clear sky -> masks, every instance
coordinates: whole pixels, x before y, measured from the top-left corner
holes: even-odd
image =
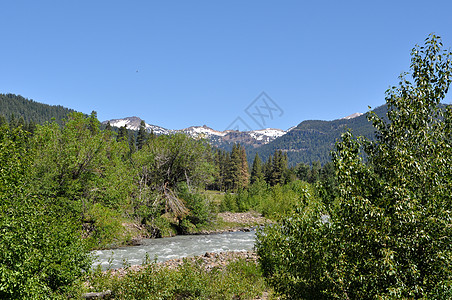
[[[286,129],[308,119],[332,120],[358,112],[366,112],[368,106],[376,107],[384,103],[385,89],[397,83],[400,72],[409,71],[410,53],[415,44],[421,44],[431,31],[441,36],[446,48],[452,48],[452,1],[362,1],[255,1],[245,0],[211,1],[97,1],[17,1],[0,1],[0,93],[15,93],[36,101],[54,105],[58,104],[87,113],[96,110],[100,121],[137,115],[149,123],[172,129],[180,129],[193,125],[206,125],[222,131],[240,119],[253,129],[268,127]],[[264,126],[250,110],[256,108],[269,117]],[[263,92],[272,99],[256,99]]]

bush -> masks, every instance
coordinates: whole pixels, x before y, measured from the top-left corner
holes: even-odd
[[[376,140],[355,139],[349,131],[344,134],[333,155],[340,196],[322,220],[322,210],[302,211],[258,235],[257,249],[260,254],[265,276],[276,289],[290,298],[391,299],[452,299],[452,107],[441,104],[449,88],[452,78],[451,52],[441,51],[441,42],[434,34],[426,40],[425,46],[414,48],[412,54],[413,84],[401,77],[399,87],[388,90],[386,99],[388,106],[387,118],[383,119],[370,112],[368,116],[376,130]]]
[[[0,129],[0,293],[0,299],[47,299],[74,295],[74,284],[91,265],[86,245],[81,239],[81,233],[74,220],[58,207],[47,201],[33,195],[25,176],[29,170],[30,158],[26,150],[25,143],[26,138],[20,129],[10,130],[3,125]]]
[[[324,275],[330,255],[326,250],[332,238],[331,231],[323,213],[320,201],[304,208],[297,208],[293,214],[277,223],[258,230],[255,247],[259,256],[259,261],[264,275],[269,283],[278,293],[288,296],[293,299],[321,299],[325,298],[322,292],[330,285]]]
[[[92,248],[105,248],[119,245],[131,238],[125,235],[125,229],[122,225],[122,216],[116,211],[104,206],[99,203],[95,204],[90,206],[86,214],[86,224],[90,224],[89,233],[89,242]]]
[[[262,181],[257,181],[254,183],[246,190],[241,190],[234,194],[226,194],[220,206],[220,211],[243,212],[253,210],[261,213],[268,218],[279,219],[280,217],[290,213],[299,205],[305,203],[307,199],[314,195],[314,190],[310,184],[297,180],[283,186],[277,185],[270,187]]]
[[[120,278],[98,271],[90,275],[89,283],[96,290],[112,290],[112,296],[116,299],[251,299],[258,295],[262,294],[266,287],[258,266],[253,262],[249,262],[239,259],[239,260],[228,262],[227,266],[223,269],[215,268],[209,271],[203,268],[201,260],[193,261],[185,260],[183,264],[174,269],[160,266],[154,263],[146,266],[145,269],[137,272],[129,271],[125,277]]]

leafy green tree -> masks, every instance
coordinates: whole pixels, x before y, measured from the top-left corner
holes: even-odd
[[[292,218],[297,226],[288,220],[268,230],[266,235],[259,235],[257,246],[266,275],[278,291],[292,298],[391,299],[450,299],[452,295],[452,150],[452,108],[441,104],[450,86],[452,73],[451,52],[443,50],[440,38],[431,34],[422,47],[416,46],[412,52],[411,66],[414,83],[409,82],[402,74],[399,85],[388,90],[386,100],[388,107],[387,118],[382,118],[373,113],[368,116],[376,130],[376,140],[370,141],[364,138],[355,139],[350,132],[344,134],[341,142],[337,144],[333,157],[338,182],[339,198],[335,206],[326,214],[327,208],[316,209],[312,215],[299,219],[296,213]],[[316,261],[315,271],[305,267],[313,256]],[[295,258],[300,256],[306,259],[306,263]]]
[[[154,206],[161,203],[163,204],[165,212],[171,212],[180,217],[186,216],[188,212],[184,201],[178,197],[178,189],[182,183],[185,183],[189,191],[194,188],[206,185],[213,180],[212,176],[213,168],[211,161],[211,150],[204,140],[195,140],[183,134],[177,134],[169,136],[162,136],[155,138],[152,142],[145,145],[142,150],[135,153],[132,158],[135,172],[135,181],[138,187],[137,196],[138,205]],[[154,198],[157,194],[157,200]]]
[[[119,208],[122,202],[127,200],[132,180],[127,163],[123,158],[127,156],[128,148],[126,141],[120,142],[115,142],[112,131],[100,130],[100,124],[94,114],[88,117],[80,113],[71,113],[63,126],[53,123],[38,126],[31,142],[31,147],[33,154],[33,166],[28,175],[33,183],[33,189],[36,194],[45,196],[46,199],[53,199],[52,202],[57,203],[69,212],[82,216],[93,203],[101,203],[112,208]]]
[[[0,295],[0,299],[51,299],[74,292],[72,284],[90,268],[91,263],[88,255],[86,246],[82,240],[80,229],[74,219],[66,215],[61,208],[38,195],[33,194],[27,175],[30,169],[32,161],[28,151],[27,138],[24,132],[20,128],[8,129],[4,124],[0,129]]]

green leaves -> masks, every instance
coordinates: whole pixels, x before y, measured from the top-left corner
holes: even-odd
[[[410,83],[402,74],[398,87],[393,87],[386,92],[388,110],[386,118],[382,118],[371,112],[367,115],[376,130],[376,141],[353,137],[351,132],[344,133],[333,154],[340,197],[330,211],[328,225],[318,226],[320,210],[315,215],[302,212],[269,229],[258,237],[258,251],[261,256],[265,275],[277,290],[292,298],[389,299],[449,299],[452,295],[452,120],[451,107],[441,104],[451,84],[452,64],[450,60],[451,53],[442,49],[440,38],[431,34],[423,47],[416,46],[413,50],[411,67],[414,83]],[[317,271],[306,272],[312,257],[316,258],[314,265]]]
[[[52,203],[47,202],[32,193],[28,178],[31,162],[31,158],[25,143],[26,137],[21,129],[11,130],[3,126],[0,130],[0,241],[0,299],[26,299],[49,298],[68,291],[74,281],[82,275],[83,270],[87,270],[90,266],[90,261],[84,244],[80,238],[80,233],[73,219],[67,216],[63,217]]]
[[[450,282],[452,231],[446,220],[450,220],[451,206],[451,172],[446,170],[452,170],[450,129],[446,129],[450,121],[449,109],[440,104],[449,87],[452,68],[447,51],[442,51],[437,37],[432,35],[423,47],[417,47],[413,50],[412,65],[414,84],[409,83],[402,75],[399,87],[394,87],[387,91],[388,114],[387,121],[370,112],[368,117],[376,129],[377,141],[354,140],[350,133],[345,134],[334,155],[342,198],[342,203],[337,212],[337,222],[348,225],[336,233],[342,240],[341,256],[346,264],[331,272],[340,274],[337,280],[355,288],[348,291],[348,295],[362,296],[368,294],[381,297],[426,297],[437,288],[438,283]],[[359,286],[359,276],[366,276],[367,290]],[[368,159],[367,165],[358,156],[359,149],[363,149]],[[355,246],[345,239],[354,236]],[[363,258],[364,253],[358,249],[365,249],[367,259]],[[435,220],[435,226],[430,220]],[[447,245],[441,240],[447,240]]]

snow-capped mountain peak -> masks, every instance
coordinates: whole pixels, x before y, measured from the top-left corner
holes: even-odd
[[[362,113],[357,112],[355,113],[354,113],[348,116],[342,118],[340,119],[345,119],[349,120],[347,119],[352,119],[360,116],[364,114]]]
[[[112,127],[116,127],[118,128],[126,126],[127,129],[134,130],[139,130],[142,119],[138,117],[134,116],[132,117],[128,117],[121,119],[114,119],[102,122],[105,125],[108,121]],[[174,131],[173,130],[167,129],[156,125],[152,125],[147,123],[145,123],[145,128],[147,132],[151,132],[151,131],[158,135],[166,134],[170,134]]]
[[[242,132],[229,130],[223,131],[217,131],[205,125],[201,126],[193,126],[179,130],[174,130],[168,129],[158,126],[145,123],[145,127],[148,132],[153,132],[158,135],[163,135],[177,133],[183,133],[195,138],[206,138],[212,142],[219,143],[225,142],[227,143],[238,142],[247,144],[251,144],[256,147],[263,144],[266,144],[283,135],[288,131],[270,128],[251,131],[244,131]],[[105,124],[109,121],[111,126],[119,128],[124,126],[128,129],[133,130],[139,130],[142,119],[135,116],[121,119],[115,119],[102,122]]]
[[[227,134],[223,131],[224,132],[217,131],[205,125],[201,126],[192,126],[188,128],[181,130],[181,131],[186,133],[194,137],[198,137],[202,135],[205,137],[216,136],[223,136]]]

